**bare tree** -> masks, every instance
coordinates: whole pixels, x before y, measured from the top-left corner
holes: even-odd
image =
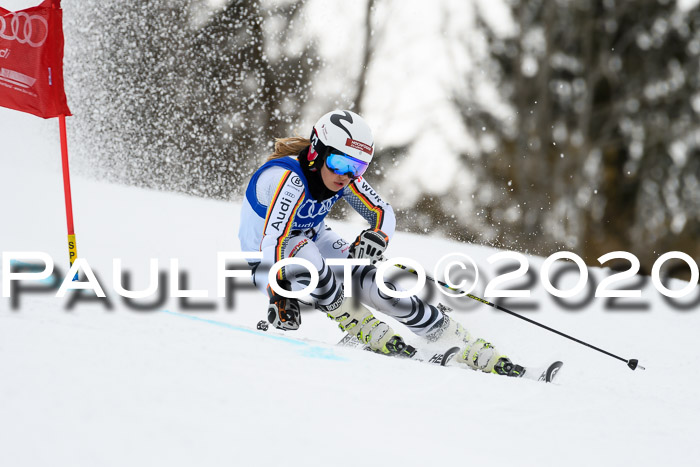
[[[581,253],[589,264],[598,264],[596,258],[607,252],[620,249],[635,252],[647,273],[656,257],[663,251],[679,248],[696,257],[700,256],[697,238],[700,221],[697,187],[700,176],[697,129],[699,124],[694,97],[700,92],[698,74],[700,19],[697,7],[689,12],[679,12],[671,2],[611,2],[591,0],[550,1],[512,1],[513,15],[519,22],[518,36],[504,40],[490,33],[491,53],[499,71],[494,76],[516,112],[514,128],[492,119],[488,109],[479,108],[468,96],[457,96],[467,125],[483,125],[499,142],[499,155],[481,154],[474,168],[495,186],[502,186],[508,180],[512,188],[488,203],[486,210],[502,244],[547,254],[564,247]],[[517,212],[518,216],[505,216],[505,212]]]

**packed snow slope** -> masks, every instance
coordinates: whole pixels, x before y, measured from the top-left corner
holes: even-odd
[[[640,301],[649,304],[646,311],[613,310],[603,298],[573,310],[558,305],[537,280],[532,283],[532,298],[504,301],[505,307],[525,300],[536,309],[522,313],[627,358],[638,358],[647,371],[630,371],[625,364],[468,299],[453,315],[477,335],[485,337],[518,362],[536,365],[559,358],[566,363],[556,384],[546,384],[400,360],[333,346],[343,334],[319,312],[305,311],[301,330],[286,334],[255,331],[256,322],[265,317],[266,298],[237,279],[232,304],[216,297],[216,252],[240,251],[236,234],[240,203],[215,201],[96,182],[74,174],[72,181],[78,252],[96,272],[108,300],[92,300],[92,291],[69,291],[65,298],[55,298],[55,292],[19,290],[18,302],[0,298],[0,466],[219,466],[243,465],[296,466],[417,465],[458,466],[629,466],[691,465],[699,428],[700,347],[697,343],[700,315],[697,306],[673,307],[646,283]],[[0,214],[0,250],[48,252],[64,275],[67,270],[66,228],[56,122],[0,109]],[[150,309],[138,310],[117,295],[112,283],[112,260],[119,257],[132,278],[132,290],[147,287],[149,258],[156,258],[165,273],[173,257],[188,280],[181,289],[208,291],[209,298],[142,300]],[[443,254],[458,252],[474,257],[482,273],[478,294],[496,270],[486,260],[496,250],[399,232],[390,245],[389,256],[410,256],[430,269]],[[350,239],[362,224],[330,222]],[[543,260],[532,256],[529,269],[538,272]],[[590,273],[599,280],[609,272],[592,268]],[[574,273],[559,281],[562,289],[575,278]],[[415,344],[420,342],[403,329],[404,335]],[[45,280],[35,286],[50,288]]]

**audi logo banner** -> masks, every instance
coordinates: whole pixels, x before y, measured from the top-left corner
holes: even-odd
[[[60,0],[44,0],[40,5],[20,11],[11,12],[0,7],[0,106],[33,114],[45,118],[71,115],[66,101],[63,78],[63,54],[64,42],[62,26],[62,11],[60,7]]]

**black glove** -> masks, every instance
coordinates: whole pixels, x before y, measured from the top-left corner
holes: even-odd
[[[351,246],[350,251],[350,256],[355,259],[369,259],[371,264],[375,264],[380,261],[388,245],[389,238],[385,233],[380,230],[371,230],[369,229],[362,232]]]
[[[275,328],[283,330],[297,330],[301,323],[301,317],[299,304],[297,299],[284,297],[274,292],[270,286],[268,286],[268,292],[270,295],[270,303],[268,306],[268,320]],[[291,290],[291,285],[288,281],[284,280],[278,282],[281,288],[285,290]]]

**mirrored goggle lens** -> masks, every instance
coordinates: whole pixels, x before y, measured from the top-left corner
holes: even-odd
[[[366,162],[361,161],[345,154],[330,153],[326,159],[326,164],[330,170],[339,175],[349,175],[353,178],[357,178],[364,174],[368,166]]]

